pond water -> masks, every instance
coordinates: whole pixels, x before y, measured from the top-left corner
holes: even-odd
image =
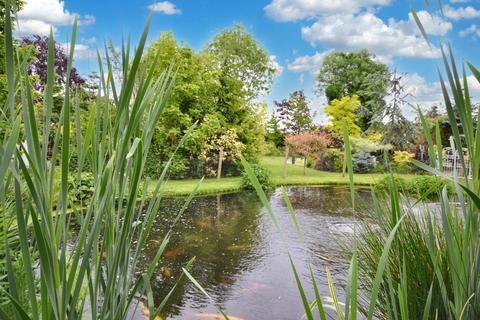
[[[346,271],[348,267],[344,248],[353,232],[354,225],[359,221],[351,214],[350,192],[344,187],[289,187],[287,191],[296,213],[305,239],[303,243],[298,238],[290,216],[279,189],[270,196],[270,203],[285,234],[285,241],[281,239],[270,218],[255,194],[246,192],[200,197],[194,199],[185,213],[173,230],[173,234],[152,282],[155,304],[159,304],[176,282],[181,270],[191,258],[196,257],[190,272],[213,299],[208,298],[186,279],[180,282],[164,309],[162,319],[220,319],[217,307],[223,308],[232,319],[300,319],[304,313],[288,257],[290,251],[309,297],[314,297],[307,265],[311,265],[323,295],[329,295],[325,270],[328,266],[338,286],[344,284]],[[155,254],[184,200],[180,198],[164,199],[149,241],[145,247],[143,259],[146,267]],[[371,200],[369,191],[357,190],[357,204],[365,208]]]

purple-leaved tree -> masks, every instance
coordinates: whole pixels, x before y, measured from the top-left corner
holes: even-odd
[[[32,36],[23,38],[20,43],[20,46],[25,46],[32,45],[36,50],[34,60],[28,65],[28,73],[31,75],[36,75],[39,77],[39,81],[33,85],[36,90],[43,91],[47,81],[47,70],[48,48],[48,44],[49,38],[45,36],[34,35]],[[57,76],[55,82],[58,85],[64,85],[66,81],[67,65],[69,57],[58,43],[55,43],[55,71]],[[79,87],[85,83],[85,80],[81,77],[76,69],[72,67],[70,75],[70,87]]]

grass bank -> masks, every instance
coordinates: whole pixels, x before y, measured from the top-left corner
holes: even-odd
[[[283,157],[262,157],[259,162],[271,171],[273,181],[276,186],[289,185],[348,185],[348,176],[343,177],[341,173],[320,171],[308,168],[306,168],[306,174],[304,174],[304,169],[300,162],[294,165],[289,162],[287,169],[287,178],[282,177],[284,168],[283,163]],[[234,178],[210,179],[205,179],[198,190],[197,194],[201,195],[231,192],[241,190],[242,186],[240,177],[232,177]],[[189,195],[193,190],[199,181],[198,179],[189,179],[187,180],[170,180],[163,186],[162,191],[165,195],[172,196],[180,196]],[[374,185],[384,177],[384,174],[355,174],[354,179],[357,186],[369,186]],[[400,175],[406,179],[411,179],[416,175]]]

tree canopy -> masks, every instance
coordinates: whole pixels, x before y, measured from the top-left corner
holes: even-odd
[[[307,99],[302,89],[291,93],[289,99],[284,99],[280,101],[275,101],[276,111],[284,131],[289,134],[298,134],[309,130],[313,128],[313,116]]]
[[[177,42],[171,32],[161,33],[157,41],[153,42],[144,55],[142,62],[149,70],[153,68],[154,77],[158,77],[173,63],[177,73],[175,85],[171,97],[157,126],[151,156],[157,160],[149,163],[158,163],[167,160],[179,140],[190,126],[197,122],[197,128],[177,155],[176,163],[185,163],[179,169],[185,168],[187,161],[194,159],[218,159],[218,149],[222,148],[225,156],[234,159],[241,152],[247,159],[256,158],[264,140],[265,128],[263,124],[265,106],[254,101],[252,97],[257,97],[269,86],[269,82],[257,82],[269,68],[270,60],[267,52],[260,48],[253,38],[239,27],[235,26],[220,33],[204,51],[196,52],[186,44]],[[248,84],[248,89],[246,89],[243,77],[248,74],[257,80]],[[150,172],[159,173],[159,168],[155,168]],[[248,45],[238,47],[238,43],[247,43]],[[158,61],[154,60],[158,53]]]
[[[361,106],[358,111],[360,119],[359,125],[364,132],[372,124],[380,122],[385,103],[384,98],[387,94],[390,80],[390,73],[386,65],[376,60],[374,55],[373,55],[365,49],[358,52],[346,52],[336,51],[326,56],[319,71],[318,78],[318,90],[326,95],[328,102],[347,96],[357,95],[361,104]]]
[[[34,50],[34,58],[29,64],[27,68],[29,75],[35,75],[40,79],[34,84],[34,88],[41,91],[47,82],[47,70],[48,46],[49,38],[36,35],[23,38],[20,43],[21,47],[31,46]],[[66,81],[67,66],[69,58],[62,47],[57,43],[55,43],[55,62],[56,84],[59,85],[64,85]],[[86,82],[79,74],[76,68],[72,67],[70,74],[70,86],[74,86],[78,87]]]
[[[417,135],[415,125],[404,116],[402,110],[411,105],[407,100],[409,93],[406,92],[402,81],[403,75],[393,74],[389,91],[389,101],[386,105],[383,115],[384,124],[383,137],[383,143],[387,144],[391,144],[399,149],[403,150],[409,147],[414,141]]]
[[[340,99],[335,99],[331,101],[329,105],[325,109],[325,113],[331,117],[331,123],[328,128],[341,137],[343,129],[343,124],[346,123],[349,129],[349,132],[352,137],[357,137],[361,135],[362,131],[358,124],[359,119],[357,115],[357,111],[360,105],[360,101],[358,96],[355,95],[351,96],[345,96]]]
[[[259,45],[252,35],[246,32],[242,25],[237,24],[231,28],[223,31],[214,37],[212,41],[206,48],[206,52],[211,53],[221,73],[221,80],[229,79],[238,82],[241,86],[243,91],[243,95],[247,102],[250,102],[261,94],[266,93],[270,90],[271,83],[276,70],[267,51]],[[227,81],[221,85],[228,85]]]

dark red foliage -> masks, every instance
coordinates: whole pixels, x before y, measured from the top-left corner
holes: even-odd
[[[47,71],[48,49],[48,44],[49,38],[45,36],[34,35],[32,36],[23,38],[20,43],[20,46],[32,45],[36,49],[35,60],[29,64],[27,68],[29,75],[39,75],[39,81],[34,86],[36,90],[42,91],[47,82]],[[58,85],[64,85],[66,81],[67,66],[69,57],[58,43],[55,43],[55,71],[57,76],[55,82]],[[85,80],[79,75],[77,69],[72,67],[70,75],[70,79],[69,83],[71,87],[79,87],[85,83]]]
[[[331,130],[324,127],[321,127],[316,130],[316,134],[323,136],[325,136],[328,142],[327,148],[336,148],[338,149],[343,148],[343,138]]]

